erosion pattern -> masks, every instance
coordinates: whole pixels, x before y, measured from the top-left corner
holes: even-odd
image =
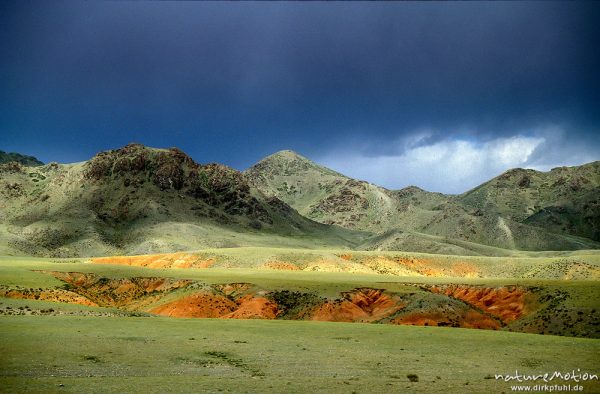
[[[373,274],[386,274],[399,276],[428,277],[493,278],[518,277],[542,279],[582,280],[600,280],[600,270],[598,266],[574,259],[559,259],[549,262],[544,265],[531,263],[526,259],[516,264],[486,264],[461,258],[416,257],[409,254],[393,255],[381,255],[349,253],[330,254],[326,255],[314,254],[302,259],[288,257],[284,254],[265,257],[252,263],[245,259],[240,262],[225,254],[202,252],[181,252],[163,254],[132,256],[117,256],[90,258],[89,263],[123,265],[153,268],[249,268],[273,270],[364,273]]]
[[[596,310],[575,309],[564,306],[570,297],[568,293],[546,288],[518,286],[478,286],[462,284],[442,285],[428,285],[406,282],[404,291],[389,291],[383,288],[356,288],[341,292],[338,297],[328,297],[318,293],[264,288],[251,283],[231,283],[209,284],[191,280],[148,277],[124,278],[106,278],[87,273],[71,272],[47,272],[65,283],[61,288],[52,289],[0,288],[0,296],[9,298],[38,299],[91,306],[112,307],[122,310],[174,317],[248,319],[284,319],[436,326],[505,330],[577,336],[600,337],[598,329],[600,318]],[[14,314],[18,312],[7,309],[0,309],[3,314]]]

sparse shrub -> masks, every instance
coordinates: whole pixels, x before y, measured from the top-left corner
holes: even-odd
[[[84,360],[89,361],[94,363],[98,363],[101,362],[100,358],[96,356],[92,355],[86,355],[82,358],[84,358]]]
[[[531,182],[531,178],[527,175],[523,175],[523,177],[519,180],[518,185],[518,186],[522,188],[526,188],[530,186]]]
[[[296,318],[305,311],[323,302],[323,299],[316,294],[310,293],[303,293],[296,291],[283,290],[269,293],[266,297],[276,303],[280,312],[279,317],[285,319],[294,319]]]

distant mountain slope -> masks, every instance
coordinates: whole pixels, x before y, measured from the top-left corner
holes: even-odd
[[[323,223],[339,225],[348,228],[375,231],[392,226],[398,213],[406,208],[412,202],[402,200],[401,194],[393,192],[381,187],[362,181],[355,180],[319,165],[294,152],[287,150],[269,156],[247,170],[245,172],[251,183],[264,193],[278,198],[295,208],[300,213],[309,218]]]
[[[353,244],[345,238],[355,237],[352,232],[310,221],[276,198],[266,196],[248,183],[245,176],[237,171],[219,164],[199,165],[179,149],[156,149],[133,144],[119,149],[100,153],[87,162],[67,165],[52,164],[41,167],[27,168],[13,163],[0,166],[0,204],[3,208],[0,214],[0,250],[0,254],[25,252],[29,254],[63,256],[93,255],[123,253],[144,253],[179,250],[188,250],[211,246],[265,245],[332,246],[344,247]]]
[[[585,237],[600,241],[600,162],[598,161],[579,166],[555,168],[548,172],[520,169],[512,169],[474,189],[458,197],[458,201],[464,205],[519,222],[544,228],[555,233],[562,233]]]
[[[0,150],[0,164],[12,162],[16,162],[22,164],[26,166],[40,166],[45,164],[36,158],[32,156],[25,155],[18,153],[8,153]]]
[[[474,244],[506,249],[539,250],[552,250],[598,248],[600,244],[592,240],[598,216],[592,211],[585,211],[583,207],[589,207],[598,200],[597,183],[597,166],[590,165],[578,171],[575,180],[569,179],[566,186],[557,179],[559,186],[555,192],[559,196],[561,220],[577,223],[584,231],[578,232],[546,227],[540,223],[556,220],[556,211],[550,206],[536,216],[521,214],[515,207],[528,206],[530,198],[518,193],[519,183],[531,193],[537,182],[520,174],[516,182],[517,191],[511,197],[511,187],[504,188],[502,193],[487,192],[489,188],[496,190],[491,181],[461,196],[452,196],[428,192],[413,186],[401,190],[391,191],[369,183],[355,180],[318,165],[292,151],[283,151],[267,157],[244,172],[253,184],[266,195],[276,196],[309,218],[324,223],[332,223],[351,229],[358,229],[373,232],[374,236],[365,240],[360,246],[367,249],[428,251],[435,250],[445,253],[465,253],[465,246],[475,253]],[[544,191],[549,201],[554,185]],[[581,190],[576,199],[572,189]],[[565,209],[574,205],[574,210]],[[515,208],[509,211],[505,206]],[[489,197],[484,202],[482,196]]]
[[[28,254],[61,257],[168,252],[214,247],[254,246],[414,251],[454,254],[510,255],[519,250],[567,250],[600,248],[598,240],[599,163],[579,167],[556,169],[548,173],[516,169],[508,172],[462,195],[454,196],[428,192],[413,186],[393,191],[365,182],[355,180],[319,165],[291,151],[282,151],[266,158],[243,173],[219,164],[199,165],[179,149],[157,149],[131,144],[119,149],[101,152],[87,162],[29,167],[14,161],[0,165],[0,254]]]

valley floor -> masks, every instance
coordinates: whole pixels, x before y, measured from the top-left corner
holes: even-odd
[[[0,256],[0,392],[268,392],[510,392],[513,385],[581,385],[585,392],[600,392],[599,379],[583,380],[583,374],[600,374],[600,302],[600,254],[591,251],[505,258],[462,257],[388,252],[354,252],[264,248],[239,248],[159,255],[76,259],[49,259]],[[504,381],[495,375],[537,375],[574,372],[576,377],[530,382]]]
[[[4,316],[0,320],[0,332],[3,339],[0,343],[1,359],[0,386],[3,392],[232,392],[447,392],[508,392],[519,382],[496,379],[494,375],[536,375],[557,372],[597,373],[600,342],[596,340],[464,329],[313,322],[202,319],[175,319],[150,317]],[[521,383],[526,386],[564,384],[584,386],[584,392],[599,392],[599,380],[580,381],[555,379],[547,384],[542,381]]]

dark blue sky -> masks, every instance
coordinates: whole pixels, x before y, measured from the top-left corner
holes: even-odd
[[[512,166],[526,166],[539,169],[600,159],[600,30],[600,4],[591,2],[427,3],[332,3],[248,2],[202,3],[192,2],[2,2],[0,10],[0,149],[36,155],[43,161],[73,162],[87,159],[98,151],[118,147],[133,141],[159,147],[178,146],[200,163],[216,161],[241,169],[280,149],[292,149],[348,174],[395,188],[412,183],[439,191],[459,192]]]

